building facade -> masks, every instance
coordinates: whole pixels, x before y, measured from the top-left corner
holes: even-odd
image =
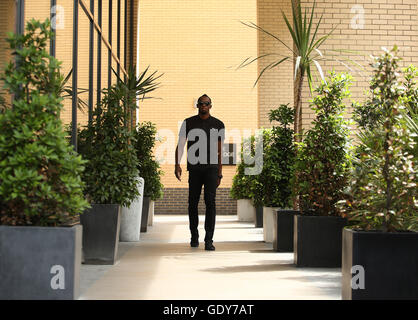
[[[309,13],[313,2],[301,0],[124,0],[79,0],[78,39],[78,88],[89,88],[90,34],[91,20],[82,6],[89,8],[97,23],[100,15],[99,6],[101,2],[101,36],[111,43],[113,51],[124,67],[135,64],[141,72],[147,67],[165,74],[160,78],[161,86],[151,95],[156,98],[139,102],[138,121],[150,121],[156,124],[161,141],[157,143],[154,152],[165,173],[162,179],[165,189],[163,198],[156,202],[156,213],[187,213],[188,182],[184,155],[183,160],[183,177],[181,183],[174,177],[174,153],[181,121],[197,113],[195,103],[198,97],[205,93],[211,97],[213,104],[211,113],[223,121],[226,127],[226,143],[235,144],[237,152],[242,138],[254,133],[261,127],[270,127],[268,112],[283,103],[294,104],[294,62],[285,63],[265,73],[256,86],[254,84],[259,74],[276,56],[269,56],[243,68],[237,68],[245,59],[272,53],[285,56],[292,54],[282,43],[241,23],[255,23],[280,38],[287,46],[292,47],[293,43],[282,16],[292,17],[291,1],[300,1],[303,9]],[[332,35],[320,49],[329,59],[321,63],[325,74],[331,70],[350,72],[354,78],[351,90],[353,100],[362,101],[368,87],[370,55],[379,55],[382,46],[392,48],[394,44],[398,45],[403,67],[409,64],[418,65],[418,0],[316,0],[315,23],[322,16],[319,34],[324,35],[334,28]],[[63,62],[62,71],[66,75],[72,68],[74,0],[55,0],[56,9],[53,15],[57,23],[56,57]],[[103,43],[100,72],[97,64],[98,56],[98,33],[96,29],[93,44],[93,106],[97,100],[96,88],[108,86],[109,61],[116,67],[115,59],[109,59],[109,51]],[[11,56],[5,48],[4,33],[15,28],[17,0],[1,0],[0,5],[0,62],[2,66]],[[228,196],[236,169],[236,165],[225,165],[223,172],[224,178],[218,190],[217,201],[217,214],[236,214],[236,202]],[[51,16],[51,0],[24,0],[24,19],[44,19]],[[303,96],[303,126],[307,129],[315,116],[309,105],[310,93],[305,85]],[[72,101],[67,99],[62,116],[63,122],[68,123],[72,120]],[[78,123],[85,124],[88,119],[88,111],[78,111]],[[357,51],[357,54],[349,54],[350,62],[340,53],[340,49]],[[89,101],[89,92],[79,96],[85,101]],[[200,213],[204,212],[204,203],[202,194]],[[351,102],[347,101],[349,117],[351,110]],[[115,77],[111,75],[111,82],[116,81]]]

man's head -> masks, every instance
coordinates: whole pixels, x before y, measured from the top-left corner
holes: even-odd
[[[197,106],[199,110],[199,114],[204,115],[208,114],[211,107],[212,107],[211,103],[211,99],[205,94],[198,98]]]

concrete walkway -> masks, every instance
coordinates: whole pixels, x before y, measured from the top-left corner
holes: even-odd
[[[341,299],[341,269],[305,268],[296,268],[293,264],[293,253],[273,253],[272,244],[263,243],[263,228],[254,228],[254,223],[239,222],[236,216],[217,216],[214,244],[216,248],[215,252],[205,251],[203,241],[197,249],[189,246],[188,216],[180,216],[157,215],[154,219],[154,225],[148,228],[147,233],[141,233],[141,240],[135,243],[121,242],[119,246],[119,260],[114,266],[104,266],[82,265],[81,272],[81,299],[86,299],[195,300],[221,300],[232,299],[236,300],[327,299]],[[200,215],[200,241],[204,239],[204,217]]]

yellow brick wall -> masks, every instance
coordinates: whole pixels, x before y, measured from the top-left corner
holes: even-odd
[[[352,99],[360,102],[364,100],[364,90],[369,88],[368,81],[371,75],[370,70],[370,55],[380,55],[382,46],[391,49],[395,43],[399,48],[399,56],[403,58],[402,67],[412,64],[418,65],[418,0],[412,0],[316,0],[317,6],[315,17],[316,22],[323,12],[323,21],[319,30],[320,35],[326,34],[334,26],[338,26],[331,36],[320,49],[325,52],[334,49],[343,49],[361,51],[363,56],[350,56],[368,69],[366,72],[350,72],[355,80],[351,88]],[[306,101],[311,98],[305,85],[303,126],[307,128],[314,118],[314,113],[308,106]],[[333,68],[338,71],[347,71],[346,67],[335,61],[328,61],[322,64],[326,73]],[[301,1],[303,7],[312,8],[312,1]],[[356,15],[364,12],[364,21],[356,19]],[[351,102],[347,100],[347,106],[351,106]],[[351,108],[347,108],[350,113]]]
[[[178,123],[197,112],[192,103],[203,93],[207,93],[213,100],[212,114],[221,119],[229,130],[236,129],[242,133],[244,129],[270,126],[268,119],[268,111],[279,104],[293,102],[293,64],[288,63],[268,72],[262,77],[258,87],[253,88],[254,81],[269,60],[262,60],[238,71],[234,69],[246,58],[269,53],[290,54],[285,47],[266,35],[244,26],[239,21],[254,22],[278,36],[287,43],[292,43],[281,14],[282,9],[287,16],[291,16],[291,0],[247,0],[238,2],[234,0],[198,0],[191,2],[180,0],[144,0],[140,2],[139,57],[141,71],[150,64],[152,70],[163,72],[162,85],[153,95],[162,99],[147,100],[140,105],[140,121],[148,120],[156,123],[158,129],[167,129],[174,133],[174,140],[177,141]],[[316,22],[323,12],[323,21],[318,34],[324,34],[337,24],[333,36],[320,48],[325,52],[331,49],[345,49],[362,51],[364,55],[351,57],[369,69],[369,54],[379,54],[381,45],[390,48],[396,43],[400,49],[400,56],[404,58],[403,66],[412,63],[418,66],[418,0],[317,0]],[[57,58],[63,62],[62,73],[67,74],[72,68],[72,35],[73,1],[56,0],[64,10],[65,28],[57,31]],[[80,7],[79,34],[79,88],[88,88],[89,21]],[[49,17],[50,0],[26,0],[25,19],[34,17],[42,20]],[[0,4],[1,14],[0,31],[14,29],[14,0],[2,0]],[[351,89],[352,99],[362,101],[368,85],[369,72],[352,72],[355,82]],[[173,164],[163,165],[165,173],[163,182],[166,187],[187,187],[187,173],[183,164],[184,176],[182,183],[177,182],[173,175]],[[307,128],[315,116],[306,101],[311,98],[305,85],[303,126]],[[108,55],[106,47],[102,44],[102,88],[107,87]],[[355,8],[364,10],[364,26],[358,30],[351,25],[356,14]],[[229,187],[236,169],[232,167],[224,167],[223,187]],[[333,69],[343,71],[348,69],[335,61],[322,62],[325,72]],[[103,1],[103,32],[107,38],[108,12],[108,1]],[[67,123],[71,120],[71,100],[66,100],[62,119]],[[112,42],[116,43],[116,26],[117,0],[112,0],[114,18]],[[138,0],[135,0],[133,9],[129,8],[128,12],[134,14],[134,30],[137,25]],[[11,57],[2,46],[0,53],[0,64]],[[313,1],[301,0],[303,8],[310,8]],[[88,115],[80,112],[78,121],[85,123]],[[165,160],[172,161],[174,156],[171,149]],[[136,62],[136,33],[134,39],[134,62]],[[95,33],[94,47],[97,53],[97,33]],[[123,39],[124,21],[122,20],[121,39]],[[87,101],[87,93],[80,97]],[[97,16],[97,0],[94,11]],[[122,40],[122,58],[124,53]],[[124,10],[122,0],[122,15]]]
[[[15,13],[16,15],[15,0],[2,0],[0,3],[0,74],[4,71],[5,66],[10,60],[12,58],[10,50],[7,49],[9,45],[6,41],[6,32],[15,30]],[[0,89],[1,91],[4,83],[0,82]]]
[[[158,129],[170,130],[176,143],[178,136],[178,123],[188,117],[197,114],[197,109],[193,105],[195,99],[205,93],[211,97],[213,104],[211,114],[224,122],[227,130],[256,129],[258,124],[257,97],[257,89],[252,87],[257,75],[257,63],[236,72],[235,68],[247,57],[257,55],[257,33],[242,25],[239,21],[257,21],[257,0],[197,0],[193,1],[175,0],[168,1],[156,0],[142,0],[140,4],[140,39],[139,58],[141,71],[149,65],[153,69],[165,74],[161,79],[161,87],[151,95],[162,99],[149,99],[140,104],[139,121],[151,121],[156,123]],[[187,188],[186,154],[183,158],[183,176],[181,184],[174,176],[174,148],[164,155],[168,163],[161,166],[165,172],[163,183],[166,188],[175,187]],[[224,166],[223,171],[224,178],[221,187],[230,187],[236,166]],[[156,146],[156,151],[162,143]]]
[[[285,104],[290,103],[291,108],[293,105],[293,59],[289,59],[288,61],[281,64],[273,69],[266,71],[260,79],[258,88],[259,92],[259,127],[270,127],[271,125],[268,119],[268,114],[270,110],[275,108],[281,104]],[[258,0],[258,20],[257,24],[262,28],[276,36],[285,43],[288,47],[292,48],[293,42],[286,25],[282,17],[282,12],[291,17],[291,4],[290,0],[286,1],[268,0]],[[258,42],[259,48],[258,55],[271,54],[278,54],[271,57],[270,56],[259,60],[258,72],[260,73],[267,66],[271,63],[279,60],[286,56],[292,56],[292,53],[283,44],[262,32],[258,32],[259,38]]]
[[[56,56],[62,63],[62,72],[65,76],[72,70],[73,16],[73,1],[63,0],[57,0],[57,5],[60,7],[58,12],[63,14],[64,20],[63,28],[57,28]],[[89,36],[90,20],[79,5],[79,35],[78,48],[79,52],[78,59],[78,88],[83,89],[88,89],[89,79]],[[43,21],[50,16],[50,0],[25,0],[25,19],[35,18]],[[102,89],[108,87],[108,72],[109,68],[108,57],[108,49],[102,41],[102,53],[101,82]],[[102,29],[104,37],[109,40],[108,33],[109,9],[109,1],[104,0],[102,8]],[[113,5],[112,14],[113,18],[112,45],[116,54],[117,26],[117,0],[111,0]],[[97,76],[97,42],[98,34],[95,30],[94,37],[94,105],[96,104]],[[64,109],[61,116],[65,124],[71,122],[72,108],[71,98],[64,100]],[[124,1],[121,0],[121,60],[123,66],[124,44]],[[87,111],[78,110],[78,123],[86,124],[88,119],[88,115]],[[88,94],[87,92],[78,96],[86,102],[88,102]],[[98,13],[98,1],[95,0],[95,10],[94,14],[97,21]],[[90,0],[84,0],[88,9],[90,8]],[[116,71],[116,62],[112,59],[112,66]],[[117,80],[112,73],[112,84]],[[72,86],[71,77],[67,84]]]

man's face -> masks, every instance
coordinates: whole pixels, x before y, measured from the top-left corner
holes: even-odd
[[[203,115],[208,114],[211,107],[211,103],[210,98],[206,97],[201,97],[198,102],[198,103],[197,107],[198,105],[199,113]]]

